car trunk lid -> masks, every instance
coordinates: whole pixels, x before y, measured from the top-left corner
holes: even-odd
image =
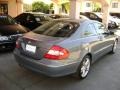
[[[45,53],[47,53],[50,48],[54,45],[64,40],[66,38],[54,37],[48,36],[32,33],[34,32],[29,32],[31,33],[26,34],[23,38],[21,42],[21,46],[20,50],[21,54],[22,54],[35,59],[38,60],[42,59]]]

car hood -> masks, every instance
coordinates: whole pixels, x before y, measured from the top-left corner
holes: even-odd
[[[22,26],[18,24],[14,24],[16,25],[0,25],[0,34],[4,36],[7,36],[17,34],[22,34],[27,32],[27,29]]]

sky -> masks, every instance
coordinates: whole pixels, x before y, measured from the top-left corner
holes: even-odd
[[[50,4],[51,2],[51,0],[24,0],[22,1],[26,4],[31,4],[36,1],[41,1],[47,4]]]
[[[36,1],[41,1],[47,4],[49,4],[53,2],[50,0],[24,0],[22,1],[26,4],[31,4]],[[70,0],[60,0],[60,3],[68,2]]]

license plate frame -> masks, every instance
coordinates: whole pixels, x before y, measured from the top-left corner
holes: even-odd
[[[34,53],[36,52],[36,46],[28,44],[26,44],[26,49],[25,47],[26,51]]]

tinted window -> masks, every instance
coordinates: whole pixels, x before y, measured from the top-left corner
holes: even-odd
[[[83,36],[85,37],[97,35],[97,33],[93,25],[94,24],[88,24],[86,28],[83,32]]]
[[[90,14],[90,18],[92,19],[96,19],[98,17],[96,15],[92,14]]]
[[[12,17],[4,16],[0,16],[0,25],[12,25],[17,23],[14,21],[14,19],[10,18]]]
[[[36,16],[35,18],[38,22],[38,17],[40,21],[45,21],[45,17],[43,16]]]
[[[96,29],[98,34],[102,34],[106,32],[104,25],[100,23],[94,23]]]
[[[26,19],[28,21],[35,21],[34,18],[34,16],[30,15],[28,15]]]
[[[34,14],[35,20],[38,22],[43,21],[47,21],[51,20],[51,18],[47,16],[44,15]]]
[[[78,23],[70,22],[56,21],[53,21],[49,22],[39,27],[32,32],[34,32],[38,34],[41,34],[49,36],[58,37],[68,37],[76,31],[79,26],[79,24]]]
[[[26,20],[27,14],[23,13],[24,14],[21,14],[16,17],[15,18],[15,19],[20,21],[25,20]]]

